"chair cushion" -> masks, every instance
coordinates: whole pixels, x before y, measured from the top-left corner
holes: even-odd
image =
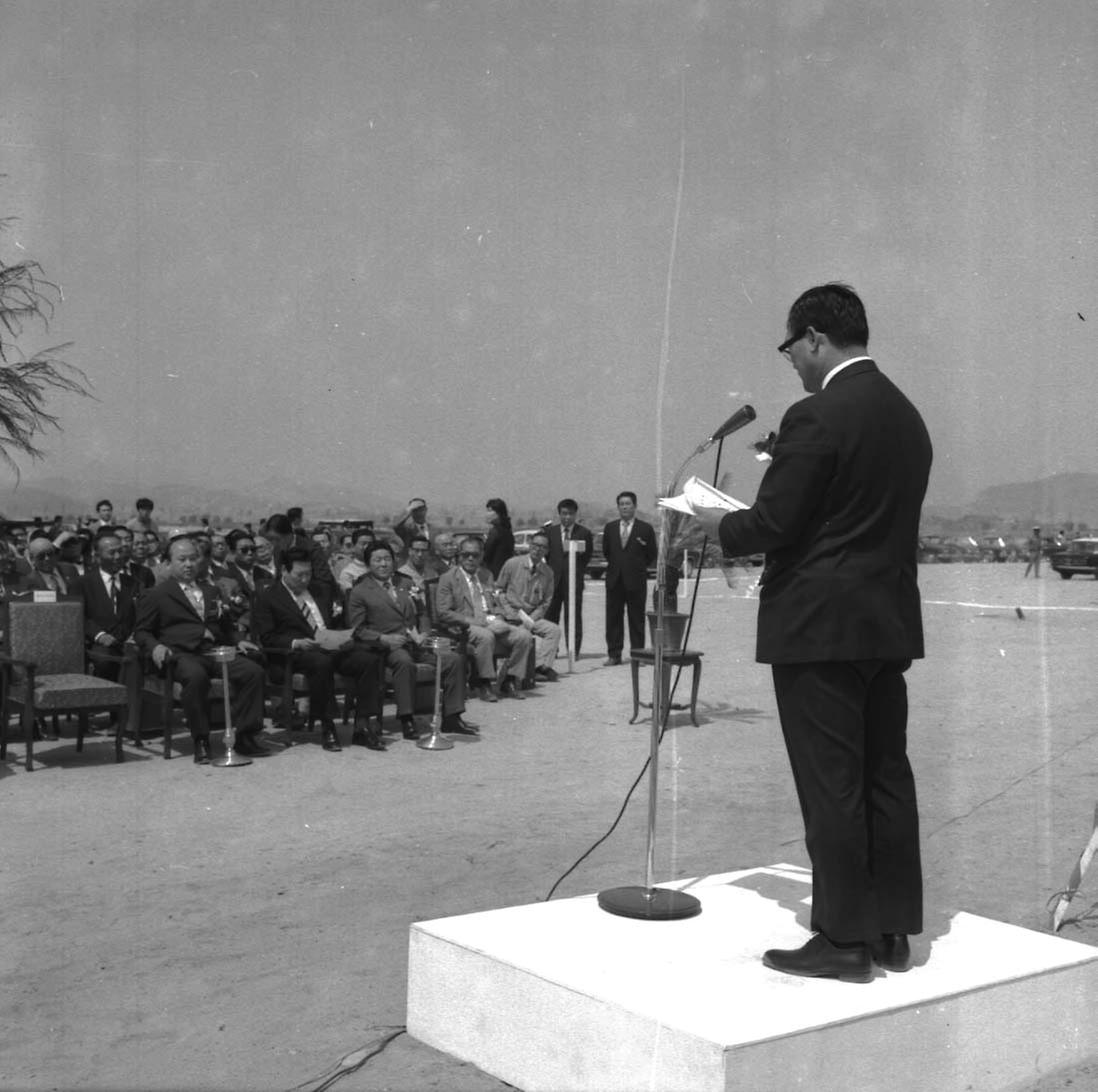
[[[68,709],[118,706],[129,703],[127,687],[111,681],[83,674],[58,674],[36,677],[34,699],[36,708],[40,710]]]

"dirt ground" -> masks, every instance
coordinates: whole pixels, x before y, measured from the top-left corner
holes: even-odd
[[[398,1033],[404,1021],[408,927],[414,921],[536,901],[608,826],[647,754],[647,719],[631,727],[629,668],[602,668],[602,588],[595,583],[586,596],[587,647],[574,675],[538,688],[527,701],[469,705],[483,735],[436,754],[397,740],[384,755],[356,748],[327,754],[315,737],[242,769],[195,767],[180,732],[182,754],[165,763],[158,738],[116,766],[105,734],[76,755],[72,737],[35,748],[41,765],[27,774],[19,741],[0,770],[3,839],[1,1088],[10,1089],[315,1089],[346,1058],[338,1089],[473,1092],[508,1086]],[[1098,582],[1022,579],[1021,565],[939,565],[921,571],[929,658],[911,669],[911,750],[921,795],[928,917],[933,923],[961,909],[1041,931],[1048,926],[1048,897],[1062,888],[1090,832],[1098,790],[1097,672]],[[705,651],[698,728],[675,713],[661,756],[657,876],[667,880],[784,861],[807,865],[798,810],[778,729],[768,672],[753,663],[754,599],[713,575],[702,580],[691,646]],[[560,886],[557,898],[643,881],[646,793],[642,784],[617,831]],[[1067,1073],[1035,1073],[1025,1092],[1098,1089],[1098,1058]],[[1098,924],[1086,920],[1064,928],[1065,937],[1098,945]],[[1098,899],[1098,864],[1072,907],[1081,912]],[[352,1071],[370,1044],[381,1051]]]

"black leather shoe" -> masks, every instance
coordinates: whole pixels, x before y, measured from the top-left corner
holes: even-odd
[[[491,686],[482,684],[477,691],[477,696],[483,701],[490,703],[495,703],[499,700],[497,695],[494,691]]]
[[[538,669],[537,673],[548,682],[559,682],[560,677],[553,667],[547,667]]]
[[[420,731],[412,717],[400,718],[400,722],[402,727],[402,735],[405,740],[418,740],[420,737]]]
[[[356,720],[351,741],[352,745],[383,752],[387,750],[387,742],[382,736],[380,726],[372,727],[366,719]]]
[[[200,737],[195,739],[194,744],[194,758],[193,760],[195,764],[206,765],[210,764],[211,758],[210,746],[208,737]]]
[[[239,753],[248,757],[268,757],[275,753],[266,747],[257,733],[241,733],[236,737],[234,748]]]
[[[441,728],[441,732],[445,733],[475,736],[479,735],[479,730],[477,726],[464,721],[459,714],[451,714],[444,716]]]
[[[508,697],[517,700],[525,700],[525,695],[522,691],[521,686],[512,679],[508,678],[502,684],[500,690],[501,696]]]
[[[870,945],[872,960],[887,971],[898,972],[904,972],[910,969],[911,963],[911,952],[908,937],[904,934],[882,934],[881,940]]]
[[[864,983],[872,982],[873,968],[868,945],[862,944],[852,947],[836,947],[821,933],[817,933],[801,948],[789,950],[767,950],[763,956],[763,963],[772,969],[789,974],[808,977],[836,978],[842,981]]]
[[[333,725],[325,725],[322,729],[322,746],[326,751],[337,752],[341,752],[342,748],[337,732]]]

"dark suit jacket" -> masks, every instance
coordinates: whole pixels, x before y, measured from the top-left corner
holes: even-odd
[[[16,592],[32,592],[36,590],[55,590],[48,587],[42,576],[37,570],[32,569],[20,577],[15,588]],[[73,589],[81,579],[74,569],[71,574],[61,574],[66,589],[64,593],[60,593],[65,599],[76,598],[82,593]]]
[[[398,587],[396,602],[391,598],[383,586],[370,575],[366,575],[355,584],[348,596],[346,626],[354,631],[355,641],[376,641],[380,635],[403,633],[417,625],[417,614],[415,604],[405,589]]]
[[[919,658],[924,652],[916,557],[920,514],[932,459],[931,441],[919,412],[871,360],[850,364],[821,391],[794,404],[785,414],[754,506],[725,516],[720,525],[724,553],[739,556],[765,550],[767,556],[759,599],[757,661],[775,663]]]
[[[89,566],[84,576],[76,579],[70,587],[70,592],[82,597],[84,605],[84,625],[86,642],[91,645],[98,633],[105,632],[121,643],[126,641],[133,633],[136,617],[136,606],[139,590],[135,580],[125,570],[116,574],[118,582],[118,605],[116,611],[104,585],[100,569],[96,566]]]
[[[264,587],[256,593],[252,610],[252,630],[258,643],[273,648],[289,648],[293,640],[313,638],[314,633],[311,623],[298,607],[295,599],[280,580]],[[330,626],[331,620],[329,612],[321,601],[315,600],[325,626]]]
[[[231,627],[230,616],[218,589],[208,582],[198,582],[204,598],[204,616],[200,618],[176,579],[168,577],[141,596],[138,605],[134,637],[141,650],[150,655],[157,644],[161,643],[176,651],[197,652],[203,648],[205,630],[209,629],[216,643],[232,644],[237,636]]]
[[[129,562],[123,571],[134,580],[138,595],[144,590],[151,587],[155,584],[155,574],[144,564],[136,562]]]
[[[564,550],[562,528],[559,523],[546,523],[543,528],[549,537],[549,547],[546,560],[555,577],[558,587],[567,582],[567,554]],[[589,529],[577,523],[572,527],[572,539],[585,542],[585,550],[576,555],[576,569],[577,583],[582,583],[593,549],[593,534]]]
[[[621,544],[620,531],[621,519],[612,521],[604,527],[603,550],[607,564],[605,576],[605,586],[609,589],[622,585],[626,591],[635,591],[646,586],[648,568],[656,563],[658,552],[658,544],[654,528],[646,522],[635,517],[629,539],[624,548]]]

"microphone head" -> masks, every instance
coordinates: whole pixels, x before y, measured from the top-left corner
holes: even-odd
[[[744,427],[756,418],[756,413],[751,405],[745,405],[739,409],[722,424],[710,437],[710,442],[715,442]]]

